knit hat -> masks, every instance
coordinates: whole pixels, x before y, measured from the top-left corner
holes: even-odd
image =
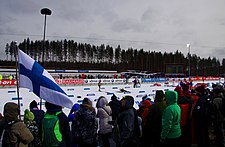
[[[34,114],[30,111],[27,109],[24,111],[24,123],[27,123],[29,121],[33,121],[34,119]]]
[[[29,108],[30,106],[30,110],[34,108],[37,108],[37,102],[34,100],[30,103]]]
[[[155,99],[154,102],[159,102],[163,101],[163,99],[165,96],[164,92],[161,90],[157,90],[155,95]]]

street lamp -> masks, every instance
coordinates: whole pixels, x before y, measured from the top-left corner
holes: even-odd
[[[45,55],[44,57],[45,49],[45,39],[46,25],[46,17],[47,15],[51,15],[52,13],[52,11],[51,10],[47,8],[42,8],[44,9],[40,9],[42,10],[40,11],[42,15],[44,15],[45,16],[44,21],[44,28],[43,43],[43,48],[42,52],[43,50],[42,55],[42,62],[44,68],[44,59]]]
[[[44,69],[44,62],[45,54],[44,56],[45,50],[45,39],[46,25],[46,17],[47,15],[51,15],[52,11],[51,10],[47,8],[42,8],[44,9],[40,9],[42,10],[40,11],[42,15],[44,15],[45,16],[44,21],[44,29],[43,42],[42,57],[42,65]],[[40,98],[40,111],[42,108],[42,98]]]
[[[190,44],[187,44],[188,52],[188,75],[190,78]]]

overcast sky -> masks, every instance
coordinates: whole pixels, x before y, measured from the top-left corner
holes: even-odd
[[[203,58],[214,57],[220,59],[225,58],[225,0],[0,0],[0,59],[5,59],[5,54],[4,52],[6,43],[13,41],[21,42],[28,37],[32,40],[42,40],[43,36],[44,16],[39,13],[41,9],[47,7],[52,10],[52,15],[47,17],[46,40],[59,40],[66,39],[73,40],[77,42],[89,43],[95,45],[108,44],[114,47],[121,45],[122,50],[130,47],[137,49],[141,49],[153,51],[170,52],[180,51],[186,56],[188,52],[187,44],[190,44],[190,50],[191,54],[195,54]]]

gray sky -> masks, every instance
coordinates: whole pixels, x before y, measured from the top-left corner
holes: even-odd
[[[39,13],[41,9],[47,7],[52,10],[52,15],[47,17],[46,40],[53,40],[70,39],[75,41],[98,45],[103,44],[115,47],[119,45],[124,49],[131,47],[135,49],[141,49],[153,51],[170,52],[180,51],[186,56],[188,52],[187,44],[191,45],[190,49],[191,54],[195,54],[203,58],[214,57],[221,59],[225,58],[225,0],[53,0],[0,0],[0,59],[5,59],[5,44],[15,40],[21,42],[28,37],[32,40],[43,40],[43,34],[44,16]]]

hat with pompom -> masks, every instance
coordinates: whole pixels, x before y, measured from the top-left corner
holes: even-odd
[[[30,111],[27,109],[24,111],[24,123],[27,123],[29,121],[33,121],[34,119],[34,114]]]

